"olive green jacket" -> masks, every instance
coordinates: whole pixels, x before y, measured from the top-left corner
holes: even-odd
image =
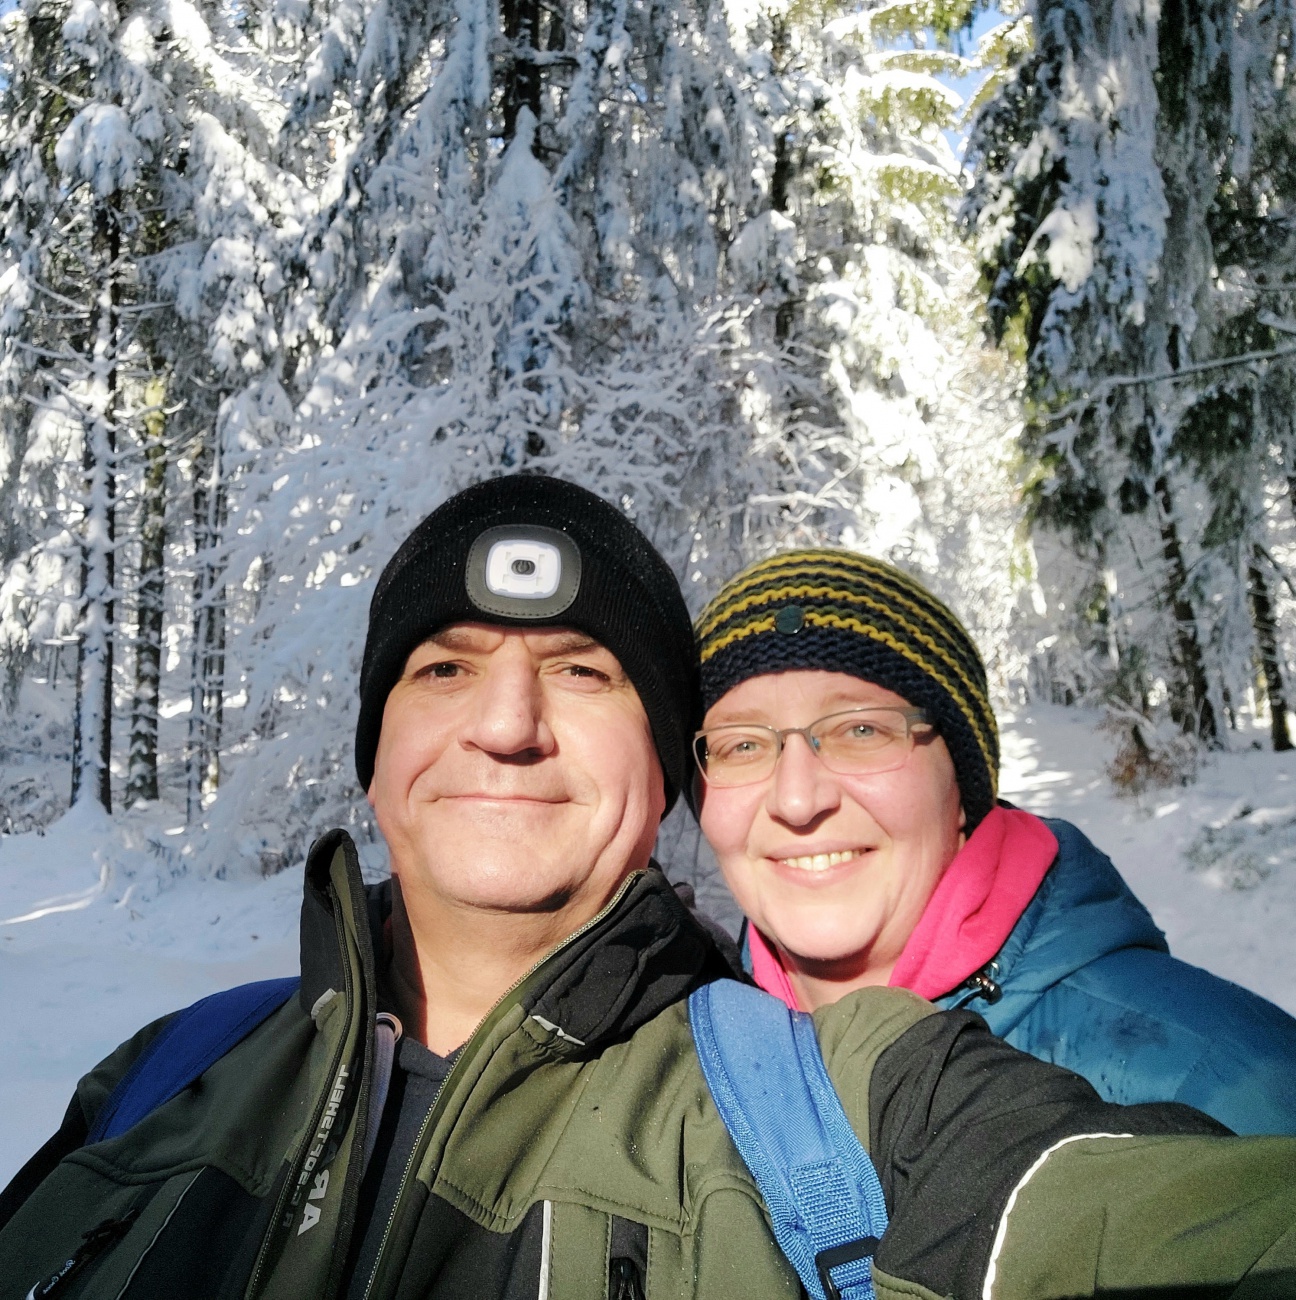
[[[364,1295],[380,1300],[680,1298],[751,1300],[802,1294],[772,1239],[760,1197],[709,1099],[692,1046],[685,999],[694,987],[725,972],[713,945],[655,869],[632,876],[605,911],[542,962],[499,1003],[464,1047],[425,1122]],[[880,1297],[1056,1297],[1105,1294],[1296,1295],[1296,1141],[1221,1137],[1218,1126],[1183,1107],[1109,1107],[1078,1077],[1019,1054],[988,1035],[975,1016],[938,1012],[901,990],[867,990],[816,1014],[823,1051],[848,1115],[878,1165],[892,1220],[874,1261]],[[373,921],[349,838],[337,831],[318,842],[307,868],[301,993],[179,1095],[116,1139],[81,1146],[94,1115],[160,1025],[143,1030],[82,1080],[64,1126],[0,1198],[0,1300],[214,1300],[331,1298],[347,1288],[363,1148],[375,995]]]

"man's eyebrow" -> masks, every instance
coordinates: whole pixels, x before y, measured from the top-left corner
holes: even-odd
[[[474,633],[470,629],[452,626],[441,630],[426,638],[423,644],[433,644],[445,649],[456,650],[462,650],[470,648],[473,642]]]
[[[565,630],[554,638],[545,649],[548,654],[564,654],[577,653],[592,649],[605,649],[602,643],[585,633],[575,630]]]

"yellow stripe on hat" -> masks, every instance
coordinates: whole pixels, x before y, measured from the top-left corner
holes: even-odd
[[[848,580],[860,581],[859,569],[864,569],[872,576],[905,588],[912,600],[931,608],[920,611],[929,619],[949,621],[966,635],[966,631],[955,613],[914,578],[884,561],[842,550],[800,550],[780,554],[758,562],[726,584],[702,612],[695,629],[699,640],[705,639],[716,624],[735,612],[727,606],[738,594],[773,580],[776,570],[785,569],[778,577],[785,580],[793,576],[823,574],[825,566],[832,566]]]
[[[826,586],[799,585],[763,589],[744,598],[723,611],[722,622],[737,616],[749,609],[777,601],[804,599],[829,600],[848,605],[865,605],[891,618],[940,659],[957,677],[974,702],[992,717],[993,711],[986,695],[951,654],[936,641],[931,630],[943,631],[925,612],[897,594],[894,601],[928,624],[927,632],[901,616],[894,607],[861,592],[846,591]],[[710,642],[704,642],[699,661],[705,663],[734,638],[724,636]],[[960,699],[964,709],[971,715],[967,699]],[[959,698],[958,692],[951,690],[951,694]]]

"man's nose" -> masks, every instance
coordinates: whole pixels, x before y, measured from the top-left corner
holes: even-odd
[[[819,759],[804,735],[793,734],[786,737],[769,785],[766,801],[767,811],[773,817],[791,826],[805,826],[840,804],[840,792],[837,781]]]
[[[507,643],[490,658],[479,680],[462,738],[465,744],[497,755],[516,756],[532,753],[543,756],[553,749],[553,736],[545,716],[542,684],[535,666],[529,655],[516,653]]]

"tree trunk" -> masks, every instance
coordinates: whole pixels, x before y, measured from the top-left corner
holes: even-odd
[[[73,748],[72,803],[88,797],[97,800],[106,811],[111,811],[111,768],[115,553],[115,485],[118,301],[117,264],[120,253],[120,227],[111,200],[97,206],[94,239],[105,260],[105,269],[95,297],[92,319],[93,347],[83,449],[87,499],[82,528],[82,588]]]
[[[1206,669],[1198,634],[1196,617],[1187,589],[1187,574],[1177,530],[1173,499],[1167,478],[1163,474],[1156,479],[1154,489],[1160,511],[1159,525],[1166,571],[1166,596],[1174,617],[1177,665],[1182,676],[1171,688],[1171,710],[1176,722],[1187,732],[1210,744],[1218,743],[1219,729],[1210,695]]]
[[[513,60],[505,81],[503,98],[504,138],[506,143],[514,139],[518,114],[524,108],[529,109],[538,123],[541,115],[541,71],[532,54],[540,49],[540,23],[541,13],[539,0],[503,0],[501,8],[506,36],[511,46]]]
[[[191,703],[186,754],[187,816],[192,821],[200,814],[204,795],[214,792],[220,782],[219,753],[223,715],[223,680],[225,649],[225,611],[223,567],[219,552],[226,509],[218,430],[213,430],[210,443],[195,458],[194,519],[196,566],[194,592]]]
[[[1253,550],[1248,566],[1248,586],[1255,634],[1271,716],[1271,736],[1274,751],[1285,751],[1293,748],[1287,721],[1288,708],[1278,646],[1276,622],[1271,595],[1261,566],[1263,553],[1258,546]]]
[[[202,794],[213,795],[219,787],[221,775],[220,750],[223,728],[224,673],[226,650],[226,609],[224,585],[222,581],[218,587],[213,585],[209,593],[210,600],[204,670],[204,718],[206,729],[205,759],[202,781]]]
[[[140,546],[135,676],[126,800],[128,806],[138,800],[158,799],[158,731],[162,641],[164,623],[165,499],[167,460],[165,441],[165,417],[159,409],[145,418],[145,465],[140,504]],[[153,407],[161,407],[165,397],[165,384],[155,380],[146,388],[146,401]]]
[[[792,155],[791,126],[785,119],[776,131],[774,164],[771,183],[771,210],[786,215],[789,205],[789,192],[794,177],[795,167]],[[773,67],[776,75],[782,75],[787,69],[790,41],[787,18],[781,16],[774,19],[772,31],[772,49]],[[794,317],[794,304],[790,300],[779,303],[775,312],[775,339],[779,344],[785,343],[791,333]]]

